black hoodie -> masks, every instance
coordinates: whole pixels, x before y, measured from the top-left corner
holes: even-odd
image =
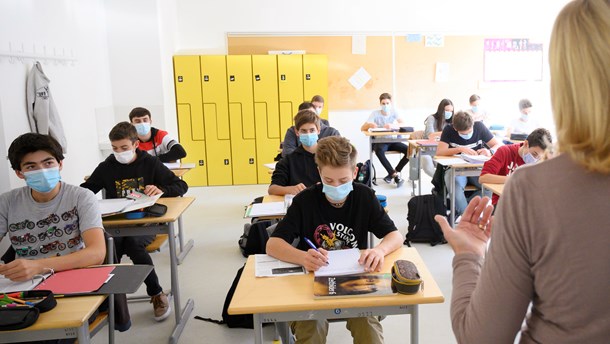
[[[90,190],[95,193],[99,192],[102,188],[106,190],[106,199],[126,197],[132,191],[143,191],[146,185],[154,185],[164,192],[163,197],[173,197],[182,196],[188,189],[188,185],[164,165],[158,158],[136,148],[137,159],[129,164],[121,164],[115,159],[114,154],[109,155],[105,161],[101,162],[88,179],[80,186]]]

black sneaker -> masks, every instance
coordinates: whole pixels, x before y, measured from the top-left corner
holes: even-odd
[[[384,181],[389,184],[391,183],[393,178],[392,177],[391,175],[387,175],[387,176],[383,178]]]
[[[398,176],[394,177],[394,180],[397,186],[397,188],[401,187],[404,183],[404,180],[397,175]]]

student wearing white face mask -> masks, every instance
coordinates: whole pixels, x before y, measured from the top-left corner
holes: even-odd
[[[489,183],[504,184],[512,173],[519,167],[524,165],[537,163],[544,155],[545,150],[552,142],[552,138],[550,133],[547,129],[539,128],[532,131],[524,142],[499,147],[495,154],[485,163],[479,178],[479,183]],[[492,203],[495,207],[500,197],[495,194],[492,197]]]
[[[319,95],[314,95],[311,100],[311,104],[314,106],[314,110],[318,116],[320,116],[323,110],[324,106],[324,99],[323,97]]]
[[[139,149],[159,158],[163,162],[172,162],[184,158],[187,154],[183,147],[172,137],[165,131],[151,126],[152,122],[151,115],[148,109],[137,107],[130,112],[129,117],[130,122],[136,129],[140,143]]]
[[[465,111],[472,116],[474,121],[479,121],[484,123],[486,127],[489,127],[488,119],[489,121],[489,115],[486,110],[481,107],[480,101],[481,97],[477,94],[473,94],[469,99],[470,108]]]
[[[532,104],[530,100],[526,99],[519,100],[519,108],[520,114],[519,118],[514,119],[508,127],[506,135],[509,139],[511,134],[523,134],[528,135],[537,128],[539,127],[538,121],[532,117]]]
[[[409,161],[408,156],[408,146],[403,143],[397,142],[392,143],[375,143],[372,148],[389,175],[383,178],[385,182],[389,184],[393,179],[397,186],[400,187],[405,183],[399,174]],[[404,123],[403,119],[395,110],[392,105],[392,96],[388,93],[382,93],[379,98],[381,109],[373,111],[365,123],[361,127],[361,131],[366,131],[371,128],[375,128],[398,129],[400,124]],[[398,151],[404,155],[394,169],[384,154],[388,151]]]
[[[120,122],[110,131],[109,136],[114,153],[101,162],[88,179],[80,185],[96,193],[103,189],[107,198],[122,198],[134,191],[142,192],[150,196],[162,193],[164,197],[175,197],[182,196],[188,189],[188,185],[171,171],[157,158],[139,149],[139,142],[136,130],[129,122]],[[145,247],[154,240],[154,235],[144,236],[114,237],[117,255],[120,259],[123,254],[128,255],[134,264],[142,264],[153,265],[153,262]],[[145,280],[147,291],[153,305],[155,320],[160,321],[165,319],[170,315],[171,310],[167,297],[159,283],[157,276],[154,269]]]

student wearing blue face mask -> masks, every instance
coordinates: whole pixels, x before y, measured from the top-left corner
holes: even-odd
[[[380,271],[384,261],[384,257],[402,246],[403,238],[375,196],[374,191],[362,184],[353,182],[357,173],[357,153],[355,148],[345,137],[329,137],[320,140],[315,157],[322,183],[311,186],[295,197],[284,218],[278,224],[267,244],[266,253],[281,260],[304,266],[309,271],[315,271],[327,263],[327,251],[350,248],[363,249],[358,262],[369,271]],[[349,318],[346,326],[350,331],[355,343],[383,343],[382,327],[377,317]],[[290,324],[297,343],[325,343],[328,330],[328,322],[325,320],[296,321]],[[377,246],[367,249],[369,231],[381,240]],[[305,238],[309,239],[319,249],[315,250],[306,243]],[[297,238],[301,238],[296,248],[290,244]]]
[[[490,156],[502,145],[485,126],[482,122],[476,121],[466,112],[460,111],[454,114],[451,126],[447,126],[443,129],[437,149],[437,155],[442,156],[451,156],[462,153],[472,155],[481,155]],[[456,218],[463,212],[467,205],[467,200],[464,191],[465,185],[474,185],[480,189],[480,185],[477,177],[456,176],[455,181],[455,200]],[[448,172],[445,176],[445,183],[449,183]],[[470,197],[473,197],[481,192],[476,192]]]
[[[530,164],[534,164],[541,160],[547,147],[552,143],[552,138],[550,132],[543,128],[539,128],[532,131],[524,142],[502,146],[496,151],[492,158],[485,163],[479,178],[479,183],[487,183],[504,184],[512,173],[520,166]],[[492,203],[495,207],[500,197],[495,194],[492,197]]]
[[[100,212],[97,200],[92,192],[63,182],[60,174],[63,164],[62,148],[56,140],[50,136],[32,133],[20,135],[12,142],[8,154],[11,166],[19,178],[25,180],[27,186],[12,190],[0,196],[0,241],[5,235],[9,238],[16,253],[15,258],[12,262],[0,266],[0,275],[14,281],[24,281],[32,279],[33,275],[84,267],[102,263],[106,253],[106,249]]]
[[[465,111],[472,116],[474,121],[479,121],[484,123],[486,127],[489,127],[488,119],[489,121],[489,115],[486,110],[481,107],[480,101],[481,97],[477,94],[473,94],[469,99],[470,109]]]
[[[316,154],[317,144],[320,133],[320,118],[313,110],[300,110],[295,117],[295,125],[297,137],[300,144],[294,151],[281,159],[276,165],[268,191],[269,195],[283,195],[290,194],[295,195],[311,185],[321,182],[314,159],[314,154]]]
[[[538,121],[532,117],[532,104],[530,100],[526,99],[519,100],[519,109],[520,113],[519,118],[514,119],[511,123],[507,128],[506,137],[510,137],[511,134],[523,134],[528,135],[534,130],[539,127]]]
[[[172,162],[184,158],[187,154],[183,147],[172,137],[165,131],[151,126],[152,122],[150,111],[141,107],[136,107],[129,113],[129,119],[131,123],[136,129],[140,143],[139,149],[159,158],[163,162]]]
[[[281,157],[285,157],[294,151],[298,147],[300,143],[297,131],[293,125],[286,131],[282,145]],[[300,104],[298,110],[310,110],[314,112],[319,116],[324,103],[322,96],[314,96],[312,102],[315,103],[305,102]],[[320,118],[320,129],[319,138],[331,136],[341,136],[338,130],[330,126],[328,120]]]
[[[408,156],[408,146],[400,142],[392,143],[375,143],[372,148],[389,175],[383,178],[385,182],[389,184],[393,179],[397,186],[400,187],[405,183],[399,174],[409,161]],[[379,98],[381,109],[373,111],[365,123],[361,127],[361,131],[366,131],[371,128],[375,128],[398,129],[400,124],[404,123],[403,119],[395,110],[392,105],[392,98],[390,94],[386,93],[382,93]],[[402,152],[403,156],[394,169],[384,154],[388,151],[397,151]]]

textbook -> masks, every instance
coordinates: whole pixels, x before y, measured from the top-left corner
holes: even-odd
[[[483,163],[491,159],[492,158],[487,156],[481,155],[472,155],[461,153],[459,155],[460,158],[469,163],[478,164]]]
[[[390,273],[368,273],[364,274],[329,276],[316,276],[314,279],[314,299],[321,299],[336,298],[384,296],[394,295],[391,285],[392,278]]]
[[[104,217],[127,212],[144,208],[151,206],[160,198],[162,194],[152,196],[148,196],[139,192],[133,192],[125,198],[111,199],[102,199],[98,201],[102,217]]]

